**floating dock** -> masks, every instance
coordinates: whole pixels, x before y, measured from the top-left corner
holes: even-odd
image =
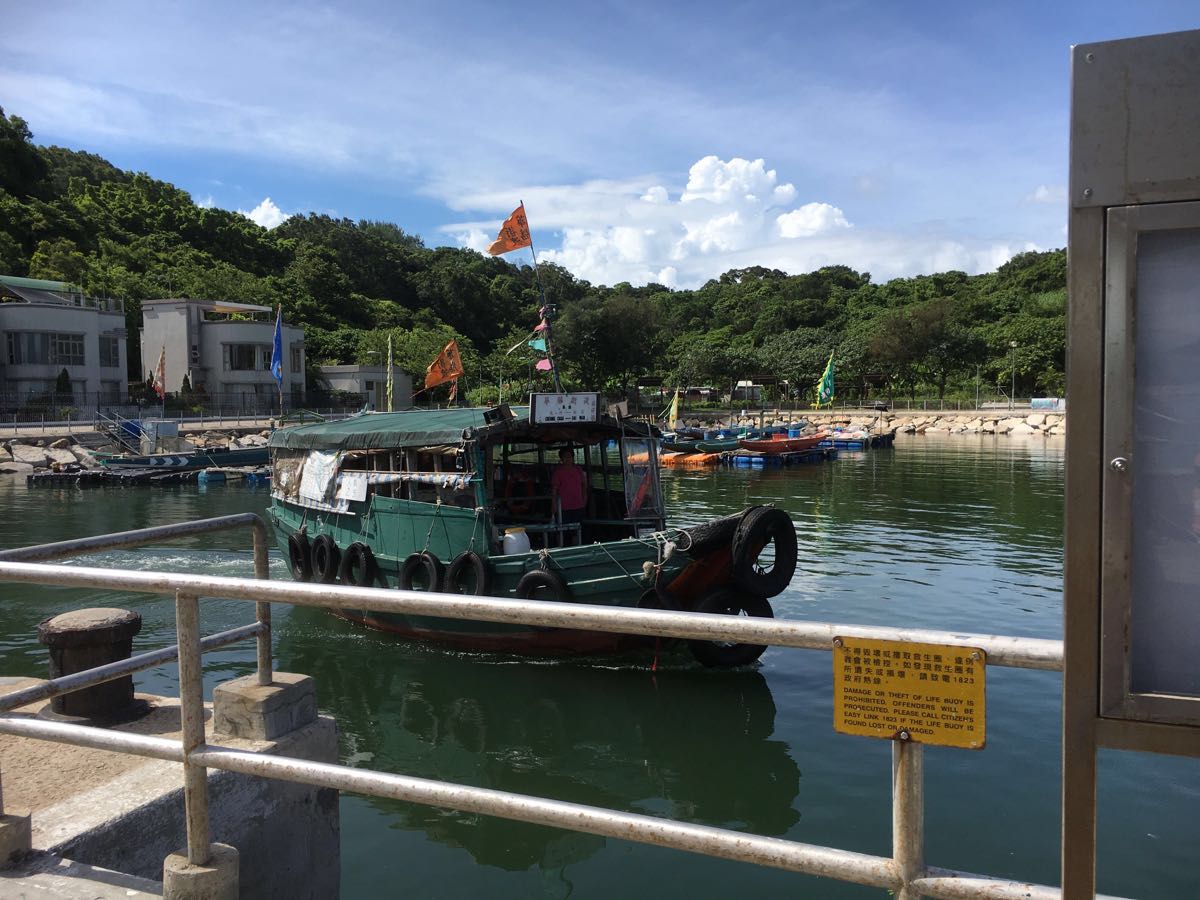
[[[892,431],[883,433],[868,435],[864,437],[847,438],[840,438],[835,435],[821,442],[820,448],[831,448],[845,450],[864,450],[890,447],[894,445],[895,435]]]
[[[838,458],[838,448],[823,445],[820,446],[806,450],[776,454],[755,453],[742,450],[729,452],[722,455],[721,464],[742,468],[779,467],[823,462]]]

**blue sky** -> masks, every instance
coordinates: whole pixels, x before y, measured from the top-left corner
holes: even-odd
[[[37,140],[97,152],[124,168],[145,171],[187,190],[198,202],[246,212],[268,227],[289,213],[309,211],[393,221],[432,244],[486,247],[504,216],[524,198],[539,253],[595,283],[656,281],[690,287],[733,267],[768,264],[795,273],[838,262],[885,278],[946,269],[989,271],[1018,251],[1064,246],[1070,44],[1200,27],[1200,8],[1190,2],[933,3],[869,2],[656,3],[652,2],[399,4],[395,3],[0,3],[0,106],[28,120]]]

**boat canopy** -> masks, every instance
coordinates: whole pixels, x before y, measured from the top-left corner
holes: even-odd
[[[540,443],[564,440],[587,440],[616,439],[621,433],[646,436],[654,432],[653,426],[633,420],[618,421],[603,415],[599,422],[574,424],[535,424],[528,422],[529,407],[513,407],[514,418],[490,423],[485,421],[486,408],[461,408],[434,410],[413,410],[385,413],[368,413],[337,421],[283,428],[275,431],[270,437],[269,446],[274,449],[317,450],[363,450],[465,443],[469,440],[527,440]]]

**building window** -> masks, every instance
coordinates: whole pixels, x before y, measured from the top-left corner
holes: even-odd
[[[104,368],[116,368],[120,366],[120,362],[119,339],[115,337],[103,336],[99,337],[100,357],[100,365]]]
[[[54,356],[53,363],[61,365],[72,365],[81,366],[85,364],[84,335],[80,334],[60,334],[53,334],[53,350]]]
[[[271,345],[249,344],[225,344],[224,349],[224,370],[229,371],[264,371],[269,370],[272,349]]]
[[[101,381],[100,403],[118,403],[123,401],[120,381]]]
[[[7,336],[7,351],[9,365],[27,365],[50,364],[68,366],[85,366],[84,334],[21,332],[9,332]]]
[[[303,347],[291,347],[291,371],[298,373],[303,371]]]

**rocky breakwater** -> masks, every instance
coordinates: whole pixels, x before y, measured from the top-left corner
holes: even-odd
[[[787,426],[802,417],[807,420],[806,434],[819,430],[887,432],[910,434],[982,434],[1053,437],[1066,435],[1065,413],[1058,412],[1022,414],[992,411],[920,413],[886,413],[881,415],[865,412],[832,411],[795,412],[789,415],[739,416],[721,418],[709,417],[689,417],[681,424],[691,428],[751,428]]]
[[[27,475],[37,470],[58,469],[68,466],[90,469],[100,466],[96,450],[73,443],[69,438],[46,440],[12,441],[0,444],[0,474]]]
[[[12,440],[0,444],[0,474],[27,475],[39,470],[69,471],[101,467],[100,456],[119,455],[126,451],[116,445],[84,445],[69,438]],[[183,441],[169,452],[188,452],[194,449],[237,448],[265,446],[269,437],[269,430],[237,436],[218,432],[206,432]]]
[[[1036,436],[1053,437],[1066,435],[1065,413],[1033,413],[1025,415],[1006,414],[1000,415],[990,412],[984,415],[973,413],[947,413],[889,416],[884,419],[886,429],[899,433],[916,434],[987,434],[1017,436]]]

